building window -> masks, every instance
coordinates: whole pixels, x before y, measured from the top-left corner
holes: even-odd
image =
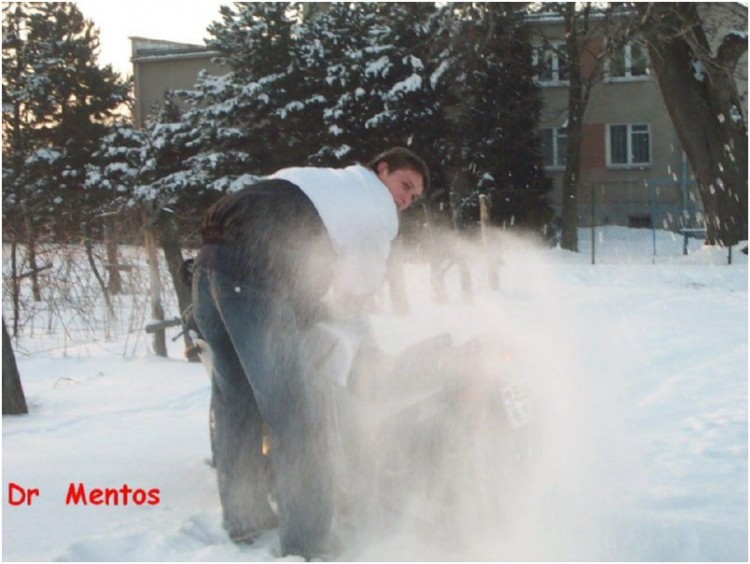
[[[651,139],[650,126],[646,124],[613,124],[608,127],[608,166],[638,166],[651,164]]]
[[[641,78],[648,76],[649,72],[647,52],[644,46],[636,44],[626,44],[615,52],[608,62],[608,77],[613,80]]]
[[[544,128],[540,130],[542,153],[545,167],[552,168],[563,168],[566,163],[567,137],[567,132],[565,128]]]
[[[534,65],[536,69],[537,79],[540,83],[554,83],[565,82],[569,80],[569,69],[567,53],[567,49],[565,43],[555,43],[551,44],[547,44],[534,50]]]

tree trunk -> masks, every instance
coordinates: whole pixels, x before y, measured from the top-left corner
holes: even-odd
[[[192,289],[183,279],[181,272],[183,261],[179,236],[179,230],[175,215],[172,211],[160,210],[160,221],[161,245],[165,254],[165,258],[171,277],[178,301],[179,313],[184,314],[192,302]],[[192,348],[194,342],[186,330],[182,337],[187,351]],[[190,356],[188,360],[194,360]],[[196,363],[200,359],[195,358]]]
[[[88,226],[86,222],[81,222],[81,228],[85,251],[89,265],[93,273],[102,292],[107,309],[110,318],[115,318],[115,311],[111,302],[107,286],[98,269],[93,254],[93,243],[89,235]]]
[[[6,326],[5,320],[3,317],[3,349],[2,354],[3,358],[2,369],[2,415],[15,415],[28,413],[28,410],[12,345]]]
[[[27,242],[27,253],[29,265],[29,270],[32,283],[32,293],[34,301],[38,302],[42,302],[41,292],[37,273],[39,269],[37,265],[36,254],[37,247],[36,242],[36,236],[32,220],[31,213],[25,209],[24,212],[24,224],[26,232]]]
[[[16,232],[12,231],[11,252],[11,288],[13,307],[13,336],[18,337],[18,331],[20,312],[20,275],[17,264],[17,243]]]
[[[107,287],[111,295],[116,295],[122,293],[122,279],[119,268],[118,249],[118,241],[116,223],[116,214],[106,214],[103,219],[104,226],[103,230],[107,261],[108,281]]]
[[[147,256],[149,271],[149,282],[152,319],[158,321],[164,321],[164,311],[162,303],[162,291],[159,267],[159,262],[158,251],[156,243],[157,238],[155,232],[155,227],[153,214],[148,211],[143,211],[144,219],[143,223],[144,231],[144,242]],[[154,351],[156,355],[166,357],[167,353],[165,332],[162,328],[154,332]]]
[[[578,202],[580,173],[583,118],[587,105],[587,90],[583,83],[579,42],[579,32],[576,20],[578,16],[575,4],[570,2],[565,5],[564,16],[569,77],[567,127],[566,165],[563,179],[562,194],[562,224],[561,247],[567,250],[578,252]]]
[[[694,50],[696,44],[707,53],[711,52],[700,22],[695,5],[688,3],[655,4],[652,8],[659,24],[649,29],[648,37],[650,58],[667,108],[697,181],[705,214],[707,233],[707,243],[730,246],[747,239],[748,225],[748,172],[747,163],[748,145],[747,132],[734,79],[736,61],[747,44],[735,46],[731,57],[720,47],[716,56],[707,64],[698,64],[699,59]],[[681,34],[691,22],[690,31]],[[693,46],[685,37],[692,38]]]
[[[180,270],[184,260],[182,254],[178,227],[174,213],[162,210],[159,217],[160,244],[165,254],[165,258],[177,296],[180,312],[182,312],[190,306],[192,299],[191,295],[192,289],[185,283],[180,275]]]

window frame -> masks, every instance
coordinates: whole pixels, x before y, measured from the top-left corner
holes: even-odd
[[[623,58],[624,75],[612,75],[612,56],[608,57],[605,62],[605,79],[609,82],[631,82],[642,81],[650,79],[651,73],[651,67],[647,52],[643,46],[638,44],[634,45],[641,49],[646,59],[645,73],[636,75],[632,74],[633,64],[633,57],[632,53],[633,43],[627,43],[621,47]]]
[[[608,123],[606,127],[606,160],[607,168],[614,169],[640,169],[649,168],[653,162],[653,134],[651,124],[647,122],[638,122],[626,123],[619,122],[615,123]],[[613,162],[612,155],[612,127],[626,127],[626,148],[627,162]],[[633,162],[634,152],[634,134],[642,135],[647,133],[648,147],[648,162]],[[634,127],[645,127],[645,131],[634,131]]]
[[[566,42],[561,40],[556,41],[552,40],[535,46],[532,53],[532,63],[535,70],[534,80],[541,86],[569,85],[569,78],[560,78],[561,68],[559,51],[566,48]],[[539,71],[540,63],[540,58],[549,52],[552,58],[551,78],[547,79],[542,77]],[[564,68],[569,76],[569,62]]]
[[[567,143],[567,128],[554,126],[552,127],[546,127],[540,128],[540,131],[551,131],[552,150],[553,164],[548,164],[544,163],[544,168],[547,170],[565,170],[566,164],[564,160],[565,156],[560,154],[560,150],[559,143],[560,137],[565,137]]]

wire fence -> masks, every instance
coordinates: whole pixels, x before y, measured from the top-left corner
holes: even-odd
[[[18,245],[16,257],[12,257],[11,244],[3,244],[3,316],[11,334],[34,339],[36,349],[68,349],[82,343],[103,340],[112,340],[124,336],[133,337],[125,342],[124,355],[145,338],[143,328],[150,319],[151,312],[147,258],[144,247],[124,246],[119,247],[120,261],[130,267],[124,272],[121,292],[109,294],[108,300],[103,299],[102,290],[96,280],[83,245],[39,244],[35,260],[41,267],[37,275],[40,295],[35,297],[29,275],[29,260],[26,245]],[[179,311],[166,264],[162,264],[160,270],[163,305],[168,318],[178,315]],[[93,245],[93,257],[103,273],[106,260],[104,245]],[[15,271],[18,281],[15,289],[13,277]],[[12,260],[16,261],[15,270],[11,264]]]
[[[730,265],[737,262],[747,262],[747,257],[737,248],[708,247],[704,243],[705,229],[691,229],[677,232],[669,230],[650,228],[634,228],[606,225],[593,225],[589,228],[580,230],[578,244],[579,252],[589,257],[591,264],[641,264],[645,263],[691,265],[725,264]]]
[[[695,196],[694,186],[653,182],[649,183],[598,183],[582,187],[582,194],[579,210],[578,252],[590,257],[591,264],[620,264],[637,263],[699,265],[706,264],[732,264],[738,262],[747,262],[747,255],[740,252],[742,248],[719,248],[705,246],[706,229],[701,207]]]
[[[18,244],[16,256],[12,256],[10,244],[3,244],[3,316],[14,335],[32,337],[39,342],[47,339],[50,348],[67,347],[83,341],[114,338],[125,335],[133,337],[126,347],[133,349],[139,340],[144,338],[143,327],[150,319],[148,260],[144,249],[136,245],[120,246],[117,262],[129,267],[123,274],[123,289],[110,296],[112,301],[103,300],[102,289],[92,273],[91,263],[95,262],[104,273],[108,262],[105,245],[96,243],[88,257],[84,245],[39,244],[36,260],[41,295],[33,296],[27,276],[31,266],[26,247]],[[590,196],[579,201],[578,253],[571,257],[575,262],[595,264],[648,264],[707,265],[747,264],[747,243],[728,248],[704,245],[705,229],[698,207],[684,198],[675,198],[675,192],[658,186],[646,186],[646,197],[633,197],[632,187],[600,184],[588,187]],[[487,241],[482,229],[482,237],[472,245],[443,242],[433,232],[428,246],[441,252],[421,253],[420,259],[431,272],[433,297],[440,301],[446,299],[446,274],[458,272],[464,299],[470,300],[473,286],[468,260],[477,254],[466,249],[477,247],[483,250],[478,262],[489,267],[490,287],[496,286],[497,267],[503,246]],[[162,301],[167,318],[180,314],[166,264],[159,268],[163,290]]]

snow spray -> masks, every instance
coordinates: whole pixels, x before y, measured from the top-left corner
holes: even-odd
[[[566,306],[566,287],[576,280],[567,280],[533,241],[505,234],[494,234],[493,247],[501,252],[498,280],[486,277],[487,253],[479,246],[453,241],[454,249],[471,267],[475,284],[472,304],[463,302],[458,271],[446,281],[447,300],[437,305],[429,298],[430,280],[423,264],[407,269],[408,293],[413,310],[408,320],[395,322],[382,319],[374,321],[382,347],[393,350],[440,331],[448,332],[458,344],[480,337],[495,344],[481,349],[481,358],[463,359],[466,372],[480,370],[491,376],[494,371],[522,385],[531,420],[524,432],[522,445],[498,453],[504,431],[493,424],[493,417],[469,428],[447,411],[440,418],[442,444],[433,445],[431,457],[410,457],[412,467],[388,471],[409,473],[411,479],[359,484],[362,506],[373,502],[377,488],[403,486],[403,490],[386,492],[389,499],[398,501],[387,536],[376,526],[369,530],[360,523],[360,537],[343,556],[359,560],[579,560],[606,559],[608,538],[606,517],[614,508],[613,502],[624,489],[619,475],[605,472],[597,454],[598,442],[593,437],[617,426],[616,404],[611,398],[593,397],[585,345],[586,331],[596,327],[584,312],[570,311]],[[392,435],[370,435],[359,446],[373,467],[392,454],[389,447]],[[400,432],[406,434],[421,421],[406,422]]]

